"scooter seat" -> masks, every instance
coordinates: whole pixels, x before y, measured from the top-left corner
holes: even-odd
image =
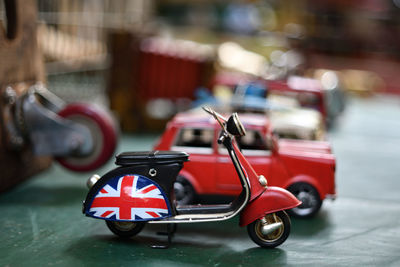
[[[156,151],[136,152],[123,152],[116,156],[116,160],[115,164],[121,166],[141,165],[156,164],[182,163],[188,160],[189,155],[185,152],[175,151],[160,151]]]

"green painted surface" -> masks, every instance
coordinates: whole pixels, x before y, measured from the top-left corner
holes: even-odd
[[[400,266],[400,181],[399,177],[400,171],[400,99],[380,98],[371,99],[351,99],[347,111],[330,137],[337,160],[337,182],[338,200],[325,202],[320,213],[315,218],[306,220],[292,219],[292,232],[288,240],[277,249],[267,250],[259,248],[248,238],[246,229],[238,227],[238,219],[219,223],[179,225],[172,247],[166,250],[149,248],[152,243],[164,242],[165,237],[155,235],[159,228],[154,226],[148,227],[134,239],[121,240],[108,230],[104,222],[83,216],[81,212],[81,204],[87,192],[85,181],[90,174],[79,175],[66,171],[55,163],[51,169],[0,196],[0,209],[2,217],[0,224],[0,266],[177,266],[258,266],[275,265],[318,266],[322,265],[341,266]],[[156,136],[124,136],[119,151],[130,150],[146,150],[150,148]],[[114,165],[112,161],[98,172],[102,174]]]

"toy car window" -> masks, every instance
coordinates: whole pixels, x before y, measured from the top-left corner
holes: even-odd
[[[190,148],[191,153],[212,153],[212,147],[214,136],[214,129],[194,128],[182,128],[179,132],[175,141],[174,147],[178,150],[178,147],[185,150],[189,150],[186,148]]]
[[[244,154],[245,155],[266,155],[270,153],[270,150],[265,140],[262,136],[259,131],[251,130],[246,130],[246,135],[241,137],[236,137],[236,140],[238,145]],[[222,146],[220,145],[218,150],[220,154],[227,154],[226,149]]]

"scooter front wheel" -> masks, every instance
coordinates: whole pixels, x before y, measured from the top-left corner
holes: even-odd
[[[247,226],[248,233],[250,237],[255,243],[264,248],[274,248],[282,244],[288,237],[290,233],[290,229],[291,225],[290,219],[286,212],[280,210],[279,212],[268,214],[262,218],[258,219]]]
[[[136,235],[144,228],[145,224],[145,222],[135,222],[115,221],[108,221],[107,219],[106,224],[107,226],[110,230],[112,232],[116,235],[123,238],[129,238]]]

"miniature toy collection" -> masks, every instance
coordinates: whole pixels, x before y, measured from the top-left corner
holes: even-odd
[[[400,230],[396,222],[400,215],[399,194],[395,191],[400,169],[396,164],[400,151],[400,127],[396,127],[400,110],[400,1],[281,1],[269,0],[247,1],[146,1],[140,0],[92,1],[0,0],[0,205],[3,216],[1,224],[0,266],[188,266],[262,266],[266,265],[337,266],[384,266],[399,262]]]
[[[290,192],[282,188],[267,185],[267,179],[262,175],[258,175],[237,146],[234,138],[242,138],[246,137],[246,131],[235,112],[227,119],[210,108],[203,109],[212,115],[220,128],[219,136],[210,136],[217,139],[219,144],[225,147],[227,158],[226,163],[234,167],[235,173],[229,173],[240,183],[241,191],[233,201],[228,204],[194,205],[186,205],[176,204],[174,193],[174,183],[183,166],[190,163],[187,152],[173,151],[127,152],[119,154],[116,158],[117,167],[101,177],[97,175],[92,176],[88,181],[89,191],[83,205],[83,212],[86,216],[105,220],[108,227],[113,233],[121,237],[130,237],[139,233],[147,223],[160,224],[167,224],[168,238],[169,244],[175,230],[174,225],[181,223],[214,222],[228,220],[240,214],[240,226],[247,226],[249,236],[258,245],[265,248],[273,248],[280,245],[288,238],[290,231],[290,219],[285,211],[299,206],[301,202]],[[207,177],[211,180],[216,177]]]

